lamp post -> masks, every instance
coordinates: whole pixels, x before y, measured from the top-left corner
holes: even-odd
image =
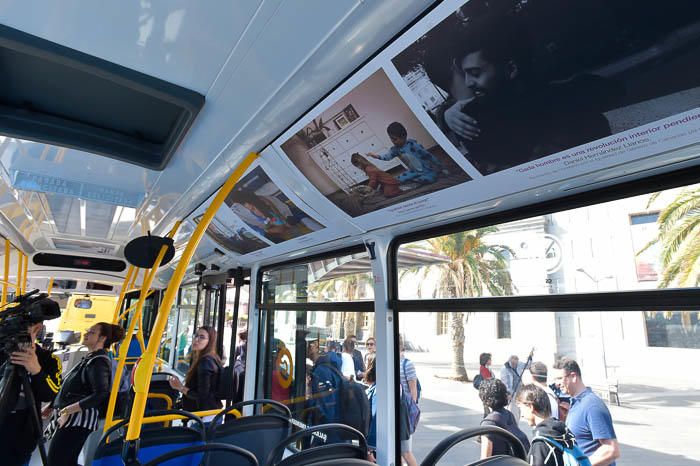
[[[599,318],[599,322],[601,338],[601,344],[602,354],[604,369],[605,379],[605,383],[607,383],[608,377],[608,367],[606,358],[606,354],[604,333],[604,329],[602,317],[602,311],[598,311]],[[611,274],[607,276],[598,278],[594,277],[583,268],[577,268],[576,271],[582,273],[588,277],[591,281],[595,283],[596,291],[599,292],[599,282],[603,280],[614,278]]]

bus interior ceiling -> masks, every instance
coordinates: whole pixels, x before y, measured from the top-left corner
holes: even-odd
[[[244,291],[253,311],[271,266],[299,262],[317,282],[372,272],[378,309],[388,313],[398,300],[397,270],[426,268],[451,261],[450,256],[424,248],[399,248],[397,237],[404,243],[462,229],[483,227],[638,194],[697,183],[700,163],[700,70],[696,61],[700,47],[700,4],[683,0],[651,1],[659,14],[655,23],[635,10],[633,0],[593,1],[568,9],[551,0],[461,0],[304,1],[258,0],[231,2],[66,2],[6,1],[0,7],[0,55],[9,63],[29,63],[44,56],[31,47],[46,47],[49,59],[34,65],[38,75],[52,69],[60,79],[10,70],[14,79],[0,97],[0,235],[29,257],[25,273],[16,251],[10,253],[8,283],[28,278],[28,289],[54,287],[54,294],[120,295],[129,267],[123,251],[129,241],[144,235],[166,236],[180,220],[174,239],[175,258],[157,271],[152,288],[166,290],[189,240],[232,171],[252,152],[259,155],[224,200],[194,253],[182,282],[206,295],[206,319],[222,311],[216,293],[241,268],[257,288]],[[89,108],[91,95],[104,76],[114,86],[114,115],[128,115],[127,94],[118,83],[144,98],[128,125],[114,120],[111,108]],[[29,115],[46,128],[56,121],[70,125],[72,137],[34,133],[20,125]],[[492,66],[485,51],[503,56],[492,61],[504,67],[491,82],[472,74],[475,68]],[[137,147],[167,153],[162,161],[130,160],[118,151],[139,153]],[[61,96],[56,102],[14,102],[12,91]],[[182,291],[176,304],[190,313],[190,298]],[[388,321],[377,328],[389,334],[399,326]],[[143,270],[132,283],[136,291],[148,276]],[[324,254],[350,248],[351,253],[327,259]],[[597,34],[580,25],[587,21],[601,26]],[[70,76],[85,76],[86,83],[65,81]],[[381,452],[381,460],[395,459],[394,453]],[[183,112],[158,119],[158,112]],[[601,273],[592,279],[598,292]],[[89,114],[95,122],[79,120]]]

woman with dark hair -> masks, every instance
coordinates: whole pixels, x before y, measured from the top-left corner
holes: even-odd
[[[216,351],[217,332],[212,326],[202,326],[196,331],[192,347],[193,348],[191,365],[186,375],[184,384],[175,377],[170,377],[169,382],[172,388],[183,394],[182,409],[191,412],[218,409],[222,408],[221,400],[217,399],[216,393],[222,370],[221,360]]]
[[[107,352],[108,348],[123,338],[125,333],[122,327],[108,323],[101,322],[90,327],[83,337],[83,343],[88,349],[88,353],[64,378],[63,384],[53,403],[54,411],[45,436],[53,439],[48,454],[48,463],[52,466],[73,466],[77,464],[78,457],[85,441],[91,432],[97,430],[101,411],[106,407],[110,392],[112,380],[112,361]]]
[[[502,428],[508,431],[517,437],[523,445],[526,452],[530,448],[528,437],[518,428],[518,421],[511,412],[505,408],[508,404],[508,393],[505,384],[497,378],[491,378],[482,382],[479,388],[479,396],[485,406],[489,408],[490,412],[481,422],[481,426],[494,426]],[[512,454],[507,442],[503,437],[494,435],[486,435],[481,437],[481,459],[496,455],[507,455]]]

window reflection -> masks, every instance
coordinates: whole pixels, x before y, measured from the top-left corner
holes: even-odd
[[[423,240],[401,246],[398,251],[399,295],[401,299],[457,298],[465,297],[578,293],[659,288],[694,287],[700,285],[698,249],[694,240],[697,235],[697,204],[700,197],[700,185],[693,185],[540,216]]]

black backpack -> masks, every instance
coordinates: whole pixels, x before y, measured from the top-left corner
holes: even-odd
[[[330,364],[327,365],[339,376],[341,381],[337,389],[337,402],[340,403],[340,417],[339,422],[354,428],[361,432],[365,437],[368,436],[371,419],[371,411],[369,401],[365,391],[365,387],[357,382],[346,379],[338,369]]]
[[[236,402],[242,401],[243,388],[245,377],[245,363],[243,358],[237,357],[232,366],[231,365],[221,368],[217,389],[217,398],[223,400],[230,400],[235,403]]]

